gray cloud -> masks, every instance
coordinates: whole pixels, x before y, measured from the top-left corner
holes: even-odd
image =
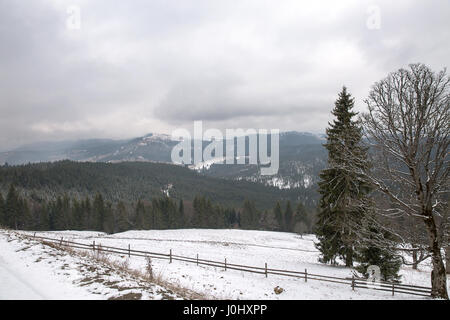
[[[325,1],[318,4],[300,1],[162,1],[79,0],[71,2],[81,8],[81,30],[66,29],[67,4],[54,0],[38,0],[30,2],[3,0],[0,4],[0,150],[36,140],[99,137],[128,137],[153,132],[168,133],[177,126],[191,127],[193,120],[205,120],[210,127],[257,127],[320,132],[325,129],[338,91],[345,84],[356,98],[357,110],[364,110],[363,100],[371,85],[389,72],[413,62],[424,62],[437,70],[447,66],[450,53],[449,37],[450,3],[446,0],[420,1]],[[366,25],[369,5],[378,5],[381,15],[381,29],[369,30]]]

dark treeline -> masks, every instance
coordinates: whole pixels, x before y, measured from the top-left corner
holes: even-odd
[[[53,200],[34,199],[20,195],[15,187],[11,185],[5,197],[0,193],[0,225],[11,229],[30,230],[89,230],[113,233],[134,230],[193,228],[235,228],[294,232],[301,233],[312,232],[313,215],[300,203],[293,209],[289,200],[284,206],[278,201],[272,210],[261,211],[257,209],[253,201],[245,200],[241,208],[228,207],[214,202],[204,196],[196,196],[193,201],[185,201],[167,197],[154,198],[150,201],[139,200],[134,203],[127,203],[120,201],[114,203],[105,200],[100,192],[92,197],[79,198],[70,197],[66,194],[58,196]]]

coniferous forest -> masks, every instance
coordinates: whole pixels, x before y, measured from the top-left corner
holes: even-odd
[[[204,176],[181,166],[159,163],[126,162],[113,164],[107,163],[84,163],[69,161],[59,161],[51,163],[39,163],[16,166],[0,165],[0,225],[15,229],[42,230],[95,230],[113,233],[133,229],[213,228],[237,228],[287,231],[304,233],[312,231],[315,211],[314,207],[305,205],[299,198],[298,189],[288,190],[245,181],[234,181]]]
[[[161,196],[150,201],[140,200],[133,202],[118,201],[114,202],[108,201],[100,192],[91,197],[77,198],[64,194],[50,200],[38,199],[21,195],[12,183],[4,197],[0,192],[0,225],[13,229],[26,230],[93,230],[114,233],[130,230],[168,229],[189,228],[234,228],[285,231],[303,233],[312,232],[313,215],[307,211],[302,203],[298,203],[295,211],[292,210],[290,201],[287,201],[285,209],[282,211],[278,201],[273,209],[265,210],[257,209],[255,202],[246,199],[240,207],[227,206],[214,202],[203,196],[195,196],[192,201]]]

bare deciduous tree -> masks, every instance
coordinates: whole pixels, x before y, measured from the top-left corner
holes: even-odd
[[[450,247],[447,243],[446,252],[446,273],[449,274],[450,274]]]
[[[442,249],[448,246],[449,223],[448,210],[449,174],[450,110],[450,78],[446,75],[446,70],[436,73],[423,64],[411,64],[408,69],[401,69],[390,74],[384,79],[374,84],[366,101],[369,112],[363,115],[362,121],[365,134],[377,157],[372,170],[366,173],[370,180],[390,201],[390,206],[377,209],[379,215],[404,215],[417,218],[422,222],[421,232],[425,231],[427,236],[427,249],[431,257],[433,269],[431,274],[432,296],[448,299],[446,284],[446,273],[443,261]]]

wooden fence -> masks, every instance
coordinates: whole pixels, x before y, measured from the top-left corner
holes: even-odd
[[[44,244],[48,242],[68,247],[79,249],[118,254],[130,257],[134,256],[168,260],[170,264],[174,261],[179,261],[201,265],[223,268],[225,270],[235,270],[264,275],[267,278],[269,274],[298,278],[302,279],[306,282],[311,280],[342,284],[349,286],[354,290],[357,288],[390,292],[393,297],[395,293],[401,293],[419,296],[429,297],[431,294],[431,288],[422,286],[412,285],[390,282],[381,281],[373,282],[353,276],[344,278],[308,273],[307,268],[303,271],[295,271],[269,268],[267,263],[262,267],[244,265],[229,263],[226,258],[222,261],[218,261],[203,259],[199,258],[198,254],[194,257],[181,256],[173,254],[171,249],[166,253],[136,250],[132,249],[129,243],[127,248],[121,248],[102,245],[93,241],[92,244],[79,243],[63,239],[63,236],[59,239],[37,236],[35,234],[30,238],[42,240]]]

